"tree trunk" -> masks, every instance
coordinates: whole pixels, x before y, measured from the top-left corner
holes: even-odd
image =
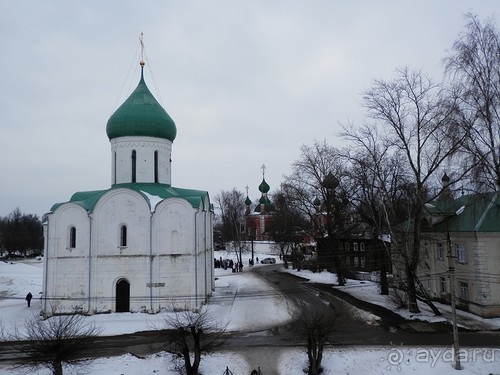
[[[417,301],[416,284],[415,277],[416,279],[416,270],[420,261],[420,246],[421,224],[423,205],[417,207],[415,210],[413,228],[413,245],[409,252],[406,265],[408,297],[409,312],[416,313],[420,312]],[[417,194],[419,197],[423,197],[422,188],[417,189],[421,192]]]
[[[63,371],[62,362],[58,361],[53,363],[53,375],[63,375]]]
[[[200,346],[201,332],[198,330],[193,333],[194,343],[194,358],[192,366],[192,371],[191,375],[198,375],[199,366],[201,361],[201,350]]]
[[[323,349],[322,345],[315,344],[315,338],[311,338],[313,339],[308,340],[308,356],[309,362],[308,375],[318,375],[320,374]]]
[[[377,243],[377,248],[379,256],[380,265],[379,270],[380,268],[380,279],[381,291],[381,295],[389,295],[389,291],[387,277],[386,263],[385,254],[385,249],[383,245],[378,242]]]
[[[406,265],[407,288],[408,300],[408,304],[409,312],[415,313],[419,313],[420,311],[418,307],[416,289],[413,269],[411,269],[410,265]]]
[[[417,295],[417,298],[428,305],[436,316],[442,316],[442,314],[441,313],[433,303],[430,296],[429,295],[420,281],[418,277],[415,277],[416,281],[423,296],[423,298],[419,298]]]
[[[182,354],[187,375],[197,375],[197,371],[193,373],[193,369],[191,364],[190,353],[188,346],[184,338],[184,342],[182,344]]]

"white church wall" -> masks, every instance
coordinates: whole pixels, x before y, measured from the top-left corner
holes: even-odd
[[[151,213],[148,205],[144,197],[138,193],[129,189],[114,189],[104,194],[99,200],[95,207],[92,215],[94,232],[93,237],[93,243],[94,255],[98,257],[124,255],[136,255],[149,254],[150,242],[149,234],[150,220]],[[121,246],[120,240],[121,234],[121,228],[124,224],[127,229],[127,241],[126,246]]]
[[[114,189],[104,194],[97,203],[92,214],[94,233],[93,231],[92,295],[95,296],[93,308],[98,312],[115,310],[115,298],[116,282],[122,278],[127,280],[130,284],[130,309],[141,309],[149,298],[149,292],[146,285],[149,281],[150,265],[150,209],[144,197],[137,192],[127,189]],[[127,229],[127,237],[126,246],[121,246],[121,228],[124,224]]]
[[[49,239],[44,254],[45,268],[44,293],[44,310],[62,312],[69,312],[77,310],[87,311],[88,273],[89,234],[90,230],[89,218],[86,211],[78,205],[71,203],[67,203],[58,207],[53,213],[48,215],[47,233]],[[76,236],[72,244],[70,238],[70,230],[74,226]]]
[[[178,255],[181,254],[193,254],[195,239],[193,235],[195,232],[195,213],[198,211],[187,201],[180,198],[170,198],[159,203],[156,208],[153,223],[153,237],[155,241],[154,249],[160,254]]]
[[[181,304],[190,304],[195,292],[193,281],[195,277],[194,254],[195,239],[193,235],[195,231],[195,214],[197,210],[186,200],[179,198],[171,198],[158,204],[154,213],[152,233],[153,247],[155,253],[154,266],[154,277],[161,286],[154,290],[158,297],[158,308],[172,309],[172,298],[182,299]]]
[[[149,276],[149,268],[150,262],[148,256],[122,256],[120,257],[111,257],[97,260],[93,269],[93,274],[95,285],[95,304],[93,307],[97,313],[102,312],[115,311],[116,291],[116,283],[124,278],[130,285],[130,310],[135,311],[150,310],[150,291],[147,285],[150,283]]]

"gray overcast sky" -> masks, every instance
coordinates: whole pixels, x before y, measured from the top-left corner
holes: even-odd
[[[437,80],[442,79],[442,59],[464,27],[464,14],[471,11],[482,19],[493,17],[498,26],[500,0],[348,1],[239,1],[235,0],[203,1],[77,1],[1,0],[0,5],[0,36],[2,83],[0,91],[0,155],[1,187],[0,216],[5,216],[18,206],[23,212],[43,215],[56,202],[67,201],[75,191],[109,188],[111,181],[110,147],[105,131],[107,119],[137,85],[139,77],[139,35],[143,31],[146,50],[145,80],[148,86],[176,123],[178,131],[173,147],[172,182],[173,186],[208,190],[212,198],[222,190],[250,188],[249,195],[252,200],[259,198],[258,186],[262,178],[260,166],[266,164],[266,178],[272,193],[278,189],[283,175],[290,174],[290,164],[299,158],[300,145],[326,140],[329,144],[340,145],[338,122],[360,124],[364,114],[359,95],[377,78],[392,79],[396,68],[404,66],[422,70]]]

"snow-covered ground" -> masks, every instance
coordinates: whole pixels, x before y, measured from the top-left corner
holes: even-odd
[[[247,265],[242,273],[233,273],[229,270],[216,269],[216,289],[208,306],[210,313],[228,323],[228,330],[254,330],[285,322],[290,318],[293,308],[282,295],[268,292],[268,285],[250,272]],[[395,374],[452,373],[452,348],[422,348],[403,346],[388,347],[336,347],[327,351],[323,358],[324,374]],[[0,320],[4,332],[11,332],[15,326],[22,328],[26,318],[39,312],[40,302],[38,297],[42,289],[42,260],[23,262],[0,262]],[[172,363],[172,357],[166,352],[146,357],[139,357],[132,354],[116,357],[95,359],[85,370],[87,374],[109,375],[114,374],[132,375],[137,374],[152,374],[163,375],[178,374]],[[111,335],[148,330],[164,321],[164,314],[121,313],[98,315],[87,317],[103,328],[102,335]],[[461,353],[464,370],[459,374],[500,374],[500,348],[466,348]],[[247,357],[237,352],[223,351],[203,358],[200,371],[204,375],[222,374],[227,367],[235,374],[248,374],[257,364],[247,362]],[[276,351],[274,359],[279,374],[302,375],[307,363],[307,355],[299,348],[284,348]],[[391,307],[386,298],[379,296],[376,283],[349,280],[344,290],[360,298]],[[284,270],[315,282],[332,283],[336,281],[334,275],[327,273],[315,273],[288,269]],[[500,327],[500,319],[481,319],[468,313],[465,320],[492,329]],[[11,375],[20,373],[5,364],[0,364],[0,374]],[[24,298],[30,290],[34,296],[31,308],[27,307]],[[432,315],[422,307],[423,312],[412,318],[431,319]],[[260,364],[263,374],[270,375],[276,373]],[[49,371],[41,369],[38,375],[49,375]],[[76,374],[80,372],[69,371],[64,374]],[[261,259],[270,255],[257,254]],[[258,312],[254,309],[258,300]],[[257,265],[254,267],[266,267],[266,265]]]

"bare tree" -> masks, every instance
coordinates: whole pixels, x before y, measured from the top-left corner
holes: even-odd
[[[407,181],[406,175],[398,153],[392,153],[388,144],[384,143],[375,126],[371,125],[365,125],[359,128],[343,126],[343,137],[351,142],[350,147],[343,149],[343,156],[349,166],[347,179],[351,186],[351,192],[350,201],[354,208],[354,220],[359,222],[358,231],[375,240],[380,240],[384,235],[394,237],[392,224],[401,222],[405,219],[397,208],[404,197],[402,187]],[[385,295],[389,293],[385,267],[387,259],[391,259],[390,250],[387,246],[385,241],[380,241],[380,245],[377,250],[377,257],[380,268],[380,274],[381,294]]]
[[[0,248],[7,250],[8,256],[11,256],[17,252],[21,252],[22,255],[27,256],[29,251],[39,255],[43,248],[43,235],[42,224],[37,215],[22,213],[20,209],[16,208],[6,217],[0,219]]]
[[[469,13],[465,15],[466,22],[465,31],[461,33],[455,42],[452,50],[445,60],[447,73],[452,79],[453,87],[462,115],[461,121],[462,131],[467,136],[463,146],[468,167],[472,167],[473,173],[470,179],[478,191],[500,191],[500,37],[491,18],[482,25],[476,15]]]
[[[337,238],[346,237],[349,232],[349,228],[345,226],[346,222],[344,214],[349,200],[347,191],[343,190],[342,178],[346,173],[337,149],[324,142],[315,142],[313,146],[302,145],[300,158],[292,163],[292,174],[284,177],[291,204],[306,216],[314,225],[315,234],[321,237],[325,235],[325,229],[333,236]],[[344,277],[344,257],[340,255],[340,249],[333,240],[324,241],[333,254],[330,265],[325,265],[326,268],[333,265],[338,276],[339,284],[343,285]],[[324,181],[330,174],[341,182],[333,197],[329,188],[324,185]],[[321,202],[323,209],[318,213],[314,203],[317,199]],[[336,206],[334,210],[327,209],[334,201]],[[318,220],[317,214],[322,216],[324,220]],[[320,224],[324,222],[328,223],[326,227]]]
[[[282,184],[280,191],[273,195],[273,218],[268,230],[270,236],[279,248],[281,254],[288,255],[290,249],[292,253],[296,250],[303,239],[303,234],[310,231],[310,223],[302,213],[293,203],[293,196],[294,190],[289,188],[287,184]]]
[[[92,347],[100,334],[101,328],[90,322],[83,315],[58,315],[47,319],[31,316],[25,322],[24,331],[16,327],[14,334],[3,335],[3,340],[7,341],[13,350],[23,353],[21,361],[16,367],[34,371],[39,368],[44,367],[50,370],[53,375],[63,375],[63,365],[70,367],[84,367],[93,359],[86,357],[85,352]]]
[[[416,271],[420,261],[420,241],[422,216],[425,203],[431,199],[428,193],[431,182],[462,145],[465,135],[457,129],[458,109],[455,102],[449,98],[439,86],[420,72],[404,68],[398,70],[395,79],[391,81],[376,80],[371,88],[363,92],[363,101],[369,115],[382,130],[384,136],[383,143],[396,150],[401,157],[400,163],[408,172],[409,189],[408,212],[412,223],[409,241],[402,242],[398,247],[399,253],[404,261],[410,312],[419,312],[417,301],[416,282]]]
[[[245,201],[244,194],[235,188],[231,191],[221,191],[215,198],[216,207],[220,214],[220,232],[223,242],[233,242],[238,261],[242,263],[241,255],[242,245],[242,237],[244,225]]]
[[[164,327],[152,327],[165,332],[165,350],[176,355],[181,359],[187,375],[198,375],[199,368],[203,354],[223,344],[225,340],[225,335],[227,324],[220,323],[209,314],[209,310],[203,310],[199,313],[188,309],[179,311],[175,310],[173,315],[166,315],[164,322]]]
[[[297,331],[303,335],[307,339],[308,370],[308,375],[316,375],[321,373],[322,369],[321,365],[323,357],[324,346],[330,341],[330,337],[334,331],[335,322],[337,317],[337,313],[331,305],[325,306],[322,310],[302,302],[299,307],[295,316],[296,320],[295,322]]]

